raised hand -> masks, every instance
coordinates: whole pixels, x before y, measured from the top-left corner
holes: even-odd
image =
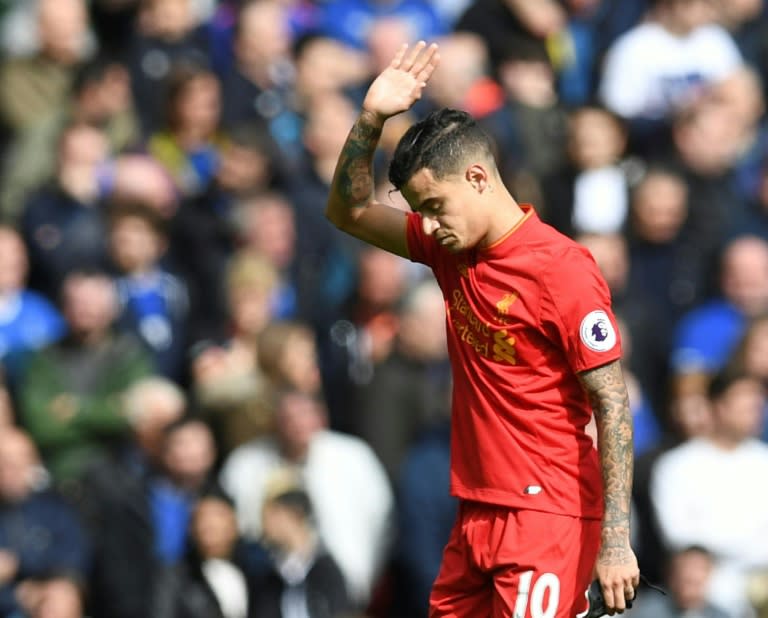
[[[438,46],[434,43],[428,46],[424,41],[420,41],[410,50],[405,43],[397,53],[388,67],[382,71],[369,88],[363,103],[364,110],[377,116],[382,120],[407,110],[421,97],[422,92],[439,61]]]

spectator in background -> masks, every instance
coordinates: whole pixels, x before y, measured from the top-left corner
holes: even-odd
[[[755,198],[759,189],[760,175],[768,149],[768,126],[764,117],[766,107],[766,103],[759,75],[750,65],[744,65],[739,69],[733,72],[726,78],[713,85],[709,90],[706,102],[721,110],[733,125],[731,141],[736,150],[732,165],[737,195],[744,201],[749,201]]]
[[[328,228],[322,209],[331,182],[336,160],[343,146],[346,134],[354,122],[355,110],[349,98],[339,93],[329,93],[315,97],[313,105],[307,109],[302,136],[304,150],[300,165],[294,172],[301,181],[292,183],[286,187],[286,194],[295,211],[297,272],[302,274],[297,282],[300,292],[299,315],[322,331],[327,330],[343,311],[343,305],[352,291],[359,243],[339,235],[335,230]]]
[[[294,96],[296,100],[295,111],[301,113],[310,108],[316,96],[341,91],[356,90],[371,76],[370,61],[365,52],[352,49],[332,37],[310,32],[295,38],[292,52],[295,68]]]
[[[0,77],[4,86],[0,95],[0,119],[4,128],[14,134],[32,125],[65,105],[77,65],[86,58],[88,51],[88,14],[85,0],[38,0],[36,18],[38,51],[31,55],[6,59],[0,68]]]
[[[312,503],[320,538],[342,571],[351,600],[359,610],[365,607],[387,560],[392,539],[393,496],[385,471],[369,446],[358,438],[327,429],[326,411],[321,399],[296,391],[283,391],[277,395],[274,434],[253,440],[235,449],[224,462],[220,479],[223,486],[234,499],[237,509],[239,525],[246,538],[256,540],[262,534],[261,515],[270,478],[276,470],[290,466],[296,470]]]
[[[557,173],[565,162],[565,149],[568,127],[568,116],[558,97],[555,71],[545,48],[536,42],[511,39],[509,45],[501,50],[496,70],[497,79],[502,88],[503,104],[500,108],[480,118],[480,123],[497,142],[500,163],[504,172],[527,173],[539,183]],[[441,70],[434,73],[437,78],[445,67],[441,64]]]
[[[141,123],[143,135],[147,137],[161,129],[165,121],[166,102],[168,97],[168,81],[172,68],[181,64],[208,66],[209,42],[205,32],[198,22],[198,17],[194,12],[192,0],[139,0],[139,8],[131,38],[127,45],[125,64],[129,71],[135,104]]]
[[[647,169],[632,190],[626,233],[628,240],[630,265],[630,287],[643,297],[654,300],[667,318],[666,322],[670,327],[683,314],[701,302],[708,294],[708,268],[700,247],[692,237],[685,224],[688,216],[688,187],[683,177],[672,168],[656,165]]]
[[[759,237],[746,235],[735,238],[729,242],[722,252],[719,277],[721,296],[696,306],[683,316],[676,325],[671,353],[671,367],[673,381],[685,375],[698,372],[711,375],[723,368],[743,333],[750,318],[768,311],[768,243]]]
[[[45,489],[46,475],[29,435],[18,429],[4,428],[0,433],[0,610],[4,616],[35,615],[34,609],[56,581],[70,581],[78,591],[85,585],[90,565],[90,548],[85,531],[75,511],[55,492]]]
[[[86,472],[86,484],[89,489],[82,504],[82,511],[95,545],[95,565],[90,582],[90,602],[96,616],[109,615],[118,618],[129,618],[147,615],[149,599],[146,593],[151,583],[152,573],[146,566],[152,563],[151,524],[146,510],[145,493],[150,477],[161,464],[166,429],[181,418],[187,407],[186,395],[178,386],[164,378],[150,376],[136,381],[125,393],[122,399],[122,410],[130,426],[130,433],[123,445],[109,459],[96,462]]]
[[[63,319],[56,308],[42,294],[26,288],[26,283],[29,265],[26,248],[18,232],[13,228],[6,226],[0,226],[0,357],[8,381],[14,383],[25,362],[27,353],[44,346],[58,339],[64,334],[66,327]]]
[[[115,282],[119,306],[118,323],[120,328],[131,332],[143,341],[154,361],[154,369],[157,373],[179,381],[184,377],[186,368],[190,306],[188,292],[184,281],[164,268],[162,261],[167,245],[167,234],[163,220],[156,210],[140,203],[114,204],[109,216],[110,252],[116,272]]]
[[[280,320],[272,320],[258,335],[258,363],[261,370],[273,389],[293,389],[309,395],[316,396],[322,394],[322,389],[315,334],[307,324],[298,321]]]
[[[565,234],[572,236],[577,233],[606,233],[619,232],[623,229],[629,213],[630,169],[626,163],[626,131],[621,121],[606,109],[595,106],[584,106],[571,111],[568,122],[567,153],[569,158],[560,169],[544,181],[545,208],[544,217],[549,223]]]
[[[162,592],[169,598],[172,609],[167,618],[234,618],[261,617],[262,613],[255,613],[253,597],[258,588],[248,560],[247,549],[239,534],[234,506],[230,498],[222,492],[210,491],[200,496],[195,504],[189,528],[189,545],[186,558],[175,588]]]
[[[768,567],[768,500],[763,492],[754,490],[753,481],[768,475],[768,446],[755,437],[761,433],[766,401],[764,386],[756,378],[743,374],[720,373],[710,383],[709,394],[712,407],[713,432],[708,436],[690,440],[660,456],[652,470],[650,492],[654,511],[666,548],[675,551],[691,545],[700,545],[712,553],[715,567],[706,597],[727,613],[742,615],[748,605],[746,583],[750,571]]]
[[[599,89],[601,99],[608,108],[629,122],[630,138],[633,147],[646,155],[657,153],[669,142],[670,121],[676,113],[702,96],[707,86],[727,77],[742,64],[741,54],[728,32],[716,22],[717,14],[714,3],[709,0],[653,0],[648,19],[636,25],[616,40],[606,52]]]
[[[450,472],[450,388],[446,388],[431,405],[436,408],[441,405],[441,415],[421,431],[408,447],[401,462],[397,477],[398,539],[394,556],[397,615],[403,618],[420,618],[428,612],[429,598],[432,586],[438,574],[444,550],[456,517],[458,500],[449,494]]]
[[[555,0],[542,0],[534,3],[523,0],[510,0],[503,2],[496,0],[477,0],[469,4],[464,13],[460,16],[454,29],[458,31],[467,31],[479,34],[488,46],[492,68],[497,69],[500,60],[504,55],[504,50],[508,49],[512,41],[537,44],[542,47],[562,41],[565,30],[567,16],[562,5]]]
[[[193,348],[191,365],[192,391],[199,405],[211,424],[223,453],[228,453],[237,446],[267,431],[271,425],[269,410],[269,382],[259,367],[259,336],[273,319],[278,276],[272,265],[263,258],[243,251],[233,256],[227,275],[226,290],[230,312],[228,328],[220,337],[198,341]]]
[[[291,318],[297,316],[299,297],[298,280],[302,270],[299,264],[304,258],[297,254],[296,240],[297,232],[296,212],[284,195],[276,192],[266,192],[248,196],[238,202],[234,213],[237,239],[242,252],[267,260],[279,276],[271,297],[273,316],[279,318]],[[304,298],[307,303],[311,298]]]
[[[350,421],[355,433],[368,442],[384,465],[393,482],[399,477],[404,456],[416,438],[445,414],[444,394],[450,382],[445,327],[443,321],[437,318],[445,311],[444,300],[437,284],[430,280],[424,280],[406,291],[397,309],[397,329],[394,344],[388,354],[376,364],[369,382],[357,385],[353,417]]]
[[[74,76],[71,92],[66,102],[19,133],[9,146],[9,151],[2,172],[0,188],[0,210],[5,218],[15,220],[19,217],[28,193],[48,181],[54,176],[57,165],[56,143],[62,130],[73,122],[90,124],[104,129],[110,153],[114,155],[139,142],[140,136],[138,122],[133,108],[128,75],[124,67],[117,62],[99,58],[82,65]]]
[[[667,584],[668,595],[655,594],[649,593],[638,598],[632,609],[633,618],[675,618],[691,615],[703,618],[728,618],[729,614],[713,605],[707,598],[713,566],[713,557],[707,549],[694,545],[677,550],[667,561],[665,580]]]
[[[310,618],[323,618],[327,616],[339,616],[350,607],[345,581],[337,564],[327,551],[318,533],[309,496],[300,484],[281,479],[282,474],[276,473],[275,478],[270,482],[262,511],[262,542],[270,552],[272,570],[257,582],[254,615],[260,618],[288,618],[295,610]]]
[[[504,95],[499,84],[491,77],[488,53],[485,43],[478,35],[468,32],[455,32],[439,38],[442,62],[441,71],[436,72],[433,79],[431,78],[425,92],[427,96],[422,103],[432,109],[447,107],[464,110],[481,119],[497,110],[502,105]],[[413,121],[412,114],[405,113],[402,122],[409,126]],[[395,141],[388,149],[394,153]],[[387,57],[392,58],[394,52]]]
[[[738,220],[745,212],[747,199],[739,187],[735,170],[743,145],[743,123],[736,121],[729,106],[715,103],[709,99],[704,99],[676,116],[672,127],[673,151],[667,160],[661,159],[663,164],[675,166],[683,176],[688,187],[689,214],[686,220],[686,232],[697,246],[706,268],[713,270],[717,252],[725,241],[734,221]]]
[[[768,11],[763,0],[735,0],[731,2],[718,4],[720,23],[730,32],[739,48],[747,64],[756,70],[759,77],[764,96],[768,96],[768,35]]]
[[[117,309],[117,301],[114,287],[109,277],[101,272],[80,270],[68,274],[62,283],[61,309],[68,326],[67,336],[59,342],[46,346],[32,355],[20,379],[19,394],[19,418],[41,451],[46,464],[50,469],[54,480],[77,499],[80,492],[76,483],[86,466],[126,436],[129,427],[120,405],[120,396],[134,382],[150,372],[150,361],[140,343],[129,334],[118,334],[113,330]]]
[[[107,260],[106,226],[101,207],[107,193],[102,181],[108,154],[108,144],[103,131],[89,125],[71,124],[64,130],[57,145],[58,159],[57,171],[52,183],[43,185],[28,197],[20,223],[20,229],[29,251],[30,263],[30,286],[41,291],[50,298],[57,298],[60,282],[71,269],[82,266],[105,267]]]
[[[217,174],[221,150],[225,141],[219,130],[221,111],[221,94],[218,79],[212,71],[192,64],[179,64],[172,68],[167,77],[167,97],[164,108],[167,112],[164,122],[159,129],[150,135],[147,146],[149,154],[162,164],[174,180],[178,191],[182,198],[189,200],[207,193]]]
[[[149,465],[138,475],[126,474],[127,469],[110,484],[108,476],[102,477],[102,483],[94,487],[101,523],[93,532],[98,540],[97,565],[93,582],[93,596],[98,608],[97,614],[117,618],[137,618],[141,616],[165,616],[174,601],[174,591],[179,583],[187,550],[187,531],[198,499],[216,487],[212,474],[216,453],[212,434],[204,422],[188,417],[182,417],[165,425],[159,456],[144,462]],[[142,455],[149,458],[151,454],[144,451]]]
[[[291,53],[292,35],[290,31],[288,11],[285,4],[274,0],[247,0],[241,3],[233,40],[234,64],[222,78],[223,106],[223,126],[230,131],[241,125],[256,122],[265,124],[283,156],[290,160],[295,159],[300,138],[300,128],[297,117],[293,114],[291,96],[294,77],[294,68]]]

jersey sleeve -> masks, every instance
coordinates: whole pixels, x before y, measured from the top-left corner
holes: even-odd
[[[421,221],[421,216],[417,213],[407,213],[407,244],[411,261],[433,266],[435,262],[435,256],[438,246],[432,237],[424,234]]]
[[[617,322],[612,310],[610,293],[597,265],[585,249],[570,248],[550,264],[541,274],[542,293],[540,322],[544,330],[555,344],[561,346],[572,369],[579,372],[597,367],[621,358],[621,342]]]

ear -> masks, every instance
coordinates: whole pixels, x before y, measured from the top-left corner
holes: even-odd
[[[465,174],[465,178],[479,194],[485,192],[490,186],[489,181],[490,179],[488,171],[481,163],[474,163],[466,168]]]

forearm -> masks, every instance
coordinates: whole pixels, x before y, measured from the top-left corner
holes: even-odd
[[[610,364],[591,371],[582,376],[596,420],[598,435],[598,444],[604,488],[603,546],[607,548],[615,544],[625,545],[629,537],[631,495],[633,475],[633,442],[631,413],[626,389],[619,362]]]
[[[363,208],[373,200],[374,192],[373,157],[382,132],[383,120],[373,113],[363,110],[351,130],[340,155],[332,183],[325,215],[337,226],[343,228],[346,222],[354,220],[356,211]]]

